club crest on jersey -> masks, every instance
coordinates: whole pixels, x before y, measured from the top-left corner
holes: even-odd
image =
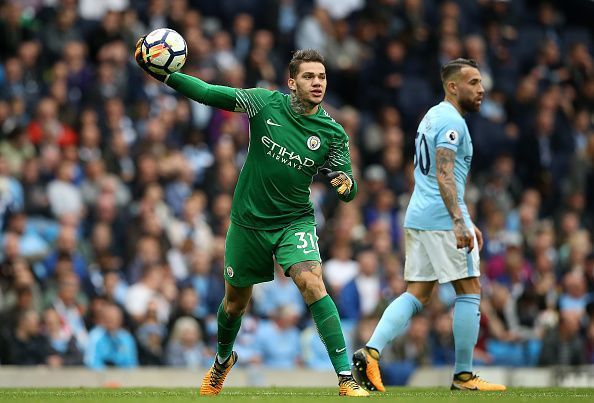
[[[310,150],[314,151],[320,148],[321,142],[318,136],[310,136],[307,140],[307,145]]]
[[[453,144],[457,144],[458,142],[459,137],[458,133],[454,130],[449,130],[446,134],[446,139],[449,143]]]
[[[227,266],[226,268],[226,272],[228,277],[231,278],[234,276],[234,272],[231,266]]]

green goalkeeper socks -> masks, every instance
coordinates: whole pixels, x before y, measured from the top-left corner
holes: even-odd
[[[217,322],[218,326],[217,331],[217,355],[220,362],[224,362],[232,353],[234,343],[241,325],[242,316],[235,318],[230,318],[224,310],[224,303],[221,301],[217,314]]]
[[[351,370],[346,349],[346,345],[342,330],[338,312],[336,307],[330,296],[326,296],[315,302],[309,306],[312,316],[321,339],[325,345],[336,373],[350,372]]]

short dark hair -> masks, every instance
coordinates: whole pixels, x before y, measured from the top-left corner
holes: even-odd
[[[319,62],[325,66],[325,59],[319,51],[315,49],[302,49],[294,52],[291,60],[289,64],[289,75],[291,78],[295,78],[299,70],[299,66],[304,62]]]
[[[444,84],[454,75],[458,73],[464,67],[472,67],[478,69],[478,65],[476,61],[472,59],[458,58],[447,63],[442,66],[440,73],[442,84],[446,85]]]

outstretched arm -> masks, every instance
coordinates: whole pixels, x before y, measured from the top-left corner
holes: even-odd
[[[245,112],[250,119],[255,116],[265,107],[272,92],[266,89],[261,88],[241,89],[217,85],[209,84],[195,77],[177,72],[167,76],[165,83],[171,87],[189,98],[206,105],[233,112]]]
[[[454,168],[456,155],[454,150],[443,147],[438,147],[436,153],[436,173],[440,194],[449,213],[453,221],[454,231],[456,238],[458,248],[468,247],[470,252],[474,246],[474,238],[468,228],[466,227],[458,201],[457,189],[454,174]]]
[[[244,112],[248,110],[242,101],[238,103],[237,89],[223,86],[209,84],[195,77],[177,72],[172,74],[166,75],[156,73],[150,70],[142,56],[140,47],[145,37],[141,37],[137,42],[134,56],[137,63],[145,72],[154,78],[165,83],[180,93],[191,99],[206,105],[230,111]]]
[[[178,92],[193,100],[209,106],[233,112],[244,112],[251,118],[256,115],[264,108],[268,101],[268,98],[272,92],[266,89],[261,88],[241,89],[218,85],[210,84],[196,77],[177,72],[164,76],[155,77],[154,73],[148,72],[154,77],[165,83]]]
[[[217,85],[213,85],[203,81],[198,78],[177,72],[167,76],[164,82],[173,89],[191,99],[206,105],[229,111],[238,111],[236,107],[237,105],[236,89],[229,87]]]

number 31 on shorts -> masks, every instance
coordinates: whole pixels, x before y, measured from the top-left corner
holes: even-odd
[[[318,237],[315,233],[306,232],[300,231],[302,232],[295,232],[294,235],[298,238],[299,242],[296,246],[297,249],[301,249],[304,254],[307,254],[318,251],[318,247],[317,243]]]

